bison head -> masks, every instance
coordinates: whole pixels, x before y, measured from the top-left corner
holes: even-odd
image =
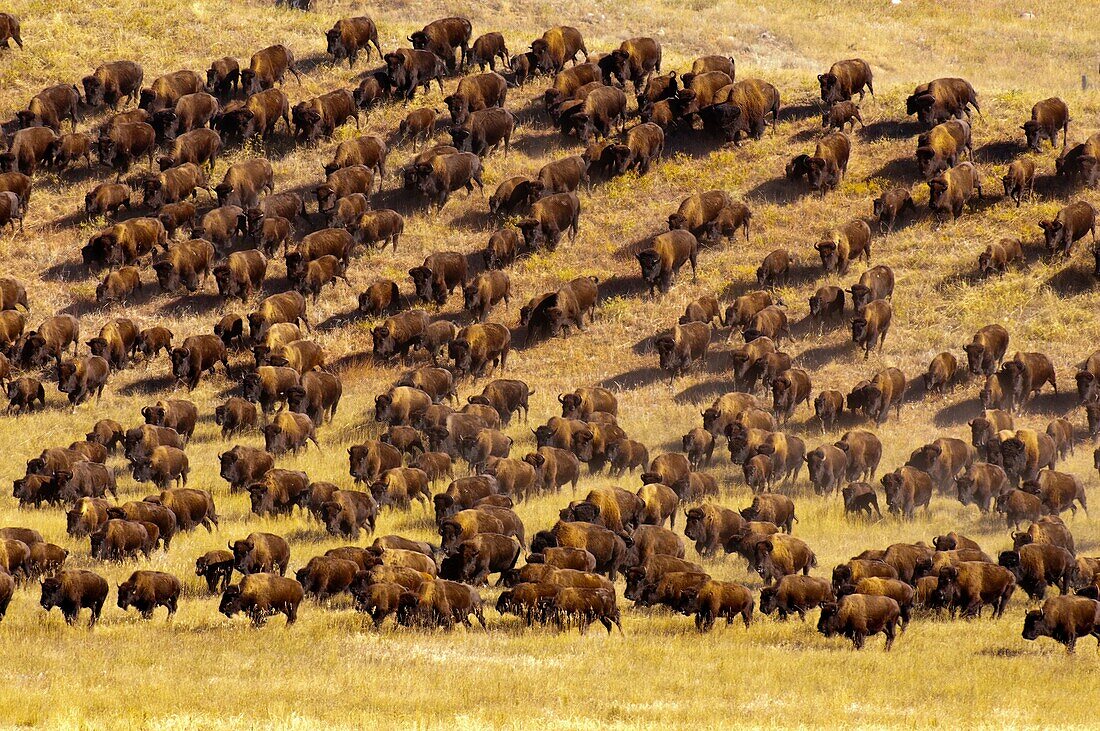
[[[536,452],[531,452],[523,457],[523,461],[526,462],[534,467],[537,475],[541,476],[541,472],[545,464],[546,460],[545,456]],[[532,551],[536,550],[532,545]]]
[[[434,279],[432,270],[424,266],[420,266],[412,268],[408,272],[410,277],[413,281],[417,297],[423,301],[431,301],[433,293],[433,283]]]
[[[1020,127],[1025,133],[1028,147],[1034,151],[1039,153],[1041,142],[1045,139],[1049,139],[1046,128],[1035,120],[1029,120]]]
[[[886,495],[887,503],[891,510],[895,510],[900,507],[899,502],[900,492],[904,482],[903,478],[899,472],[894,472],[883,475],[880,480]]]
[[[219,454],[218,457],[220,465],[220,476],[224,479],[231,482],[235,481],[237,474],[236,466],[239,460],[239,455],[233,450]],[[224,409],[224,406],[219,406],[218,409]]]
[[[321,114],[315,109],[303,102],[294,106],[292,117],[293,123],[296,129],[296,136],[306,140],[313,140],[321,133],[323,126],[323,119]]]
[[[117,606],[124,611],[128,609],[134,602],[136,598],[135,593],[136,586],[132,580],[128,580],[117,586]]]
[[[264,82],[257,76],[255,71],[251,69],[242,69],[240,72],[240,83],[242,88],[246,94],[251,95],[263,91]]]
[[[948,199],[949,184],[946,178],[942,174],[928,182],[929,190],[929,208],[933,210],[946,210],[950,208],[950,203]]]
[[[464,338],[458,338],[448,343],[448,351],[449,355],[454,361],[456,370],[461,373],[467,373],[471,371],[472,367],[472,351],[470,342]]]
[[[391,413],[393,405],[393,398],[391,394],[381,394],[375,398],[375,420],[379,422],[388,422],[391,417]]]
[[[306,413],[308,394],[305,388],[299,385],[288,388],[285,394],[288,409],[293,412],[300,413]]]
[[[820,96],[823,102],[830,105],[839,102],[845,101],[851,97],[846,95],[840,83],[837,75],[831,72],[819,74],[818,78],[820,89]]]
[[[320,516],[325,525],[328,532],[333,535],[342,535],[348,532],[343,527],[345,522],[343,519],[344,510],[342,505],[335,501],[327,501],[320,506]]]
[[[40,605],[48,611],[56,606],[60,606],[63,600],[62,586],[61,579],[54,577],[49,577],[41,580],[41,590]]]
[[[230,586],[226,588],[221,597],[219,608],[219,612],[227,617],[232,617],[242,610],[243,603],[240,586]]]
[[[998,557],[998,564],[1003,567],[1009,569],[1019,581],[1020,576],[1021,562],[1021,556],[1017,550],[1007,550],[1001,552]]]
[[[938,112],[942,112],[942,108],[937,110],[938,104],[934,94],[919,94],[913,101],[912,106],[920,124],[926,127],[932,126],[937,120]]]
[[[536,438],[536,443],[537,447],[551,446],[554,436],[554,431],[552,427],[548,425],[542,425],[532,431]]]
[[[252,512],[258,515],[262,515],[273,512],[275,507],[274,502],[274,497],[272,493],[264,483],[253,483],[247,487]]]
[[[445,97],[444,102],[447,106],[455,125],[463,125],[469,116],[470,108],[469,99],[463,94],[456,93]]]
[[[242,387],[242,396],[246,401],[255,402],[259,401],[263,391],[263,383],[259,374],[254,373],[250,373],[245,376]]]
[[[852,342],[861,343],[866,339],[868,334],[868,322],[864,317],[860,316],[853,319],[851,323],[852,337]]]
[[[141,412],[146,424],[157,426],[165,426],[166,411],[165,407],[159,403],[155,405],[142,407]]]
[[[706,516],[704,510],[700,508],[693,508],[685,512],[685,536],[691,540],[699,541],[703,541],[706,535],[705,520]]]
[[[524,218],[514,224],[521,232],[524,238],[525,245],[531,248],[537,248],[544,238],[540,221],[533,218]]]
[[[808,176],[810,169],[810,156],[805,154],[801,154],[792,158],[787,164],[785,170],[786,177],[792,180],[796,180],[804,176]]]
[[[157,139],[161,141],[171,141],[175,139],[177,135],[178,125],[178,116],[174,110],[168,109],[164,109],[158,111],[153,114],[149,124],[154,128]]]
[[[1043,231],[1047,248],[1053,251],[1062,240],[1064,232],[1064,225],[1062,221],[1056,219],[1054,220],[1040,220],[1038,224]]]
[[[253,312],[248,315],[250,337],[253,342],[259,342],[263,339],[270,327],[270,326],[264,314],[260,312]]]
[[[661,276],[662,268],[662,263],[660,257],[653,249],[648,249],[637,254],[636,257],[639,263],[643,280],[650,284],[656,283]]]
[[[85,103],[92,108],[102,105],[105,101],[105,89],[101,80],[95,76],[90,75],[83,78],[81,82],[85,92]]]
[[[972,477],[966,474],[962,474],[955,479],[957,495],[961,504],[966,505],[974,504],[975,485]],[[944,549],[937,546],[937,550],[953,550],[951,549]]]
[[[540,38],[533,41],[530,45],[531,51],[536,59],[538,70],[544,73],[548,73],[553,70],[554,66],[553,59],[551,55],[549,43],[544,38]]]
[[[450,519],[445,519],[439,525],[439,531],[441,538],[441,550],[448,554],[452,553],[462,539],[463,530],[461,525],[455,521]]]
[[[916,151],[915,155],[917,162],[919,171],[923,179],[929,179],[947,168],[947,162],[932,146],[921,146]]]
[[[582,400],[580,396],[576,394],[559,394],[558,398],[559,402],[562,406],[562,418],[569,419],[581,418],[582,414]]]
[[[433,497],[434,507],[437,525],[441,525],[443,521],[449,518],[458,512],[462,507],[457,505],[453,497],[446,494],[438,494]]]
[[[1051,636],[1054,630],[1048,623],[1041,610],[1035,609],[1027,611],[1022,634],[1023,638],[1030,641],[1035,640],[1042,636]]]
[[[808,168],[806,172],[808,184],[814,189],[818,190],[824,187],[829,181],[831,173],[829,164],[825,159],[818,157],[810,157],[807,162]]]
[[[831,637],[839,632],[841,628],[841,620],[839,612],[839,604],[835,602],[829,602],[822,605],[817,628],[820,633],[827,637]]]
[[[1019,475],[1025,472],[1027,465],[1028,457],[1026,448],[1022,441],[1017,438],[1013,437],[1002,442],[1001,447],[1002,466],[1007,473]]]
[[[326,32],[327,47],[326,52],[333,57],[335,62],[346,56],[347,52],[345,45],[342,38],[340,29],[334,27]]]
[[[627,78],[627,73],[630,60],[630,55],[620,49],[616,49],[601,58],[598,65],[604,78],[610,81],[614,80],[618,82],[617,86],[621,86],[625,85]],[[685,84],[689,82],[685,78]]]
[[[218,206],[225,206],[230,202],[230,198],[234,193],[233,186],[226,181],[215,186],[214,191],[218,201]]]
[[[265,443],[265,450],[274,454],[281,454],[291,450],[291,446],[289,437],[280,425],[272,423],[264,427],[263,432]]]

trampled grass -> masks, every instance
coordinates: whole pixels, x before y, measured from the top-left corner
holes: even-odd
[[[1000,199],[999,177],[1024,145],[1018,128],[1038,99],[1061,95],[1072,110],[1071,142],[1100,128],[1095,38],[1077,3],[961,2],[750,3],[733,0],[627,5],[612,2],[359,4],[323,2],[306,15],[255,2],[52,2],[16,0],[6,8],[21,17],[26,48],[0,56],[0,117],[6,119],[44,85],[77,80],[105,59],[132,58],[145,65],[146,80],[183,67],[202,71],[220,55],[247,56],[270,43],[286,43],[306,72],[301,85],[287,83],[292,102],[356,81],[369,65],[333,67],[324,54],[324,31],[342,15],[371,14],[387,51],[430,19],[464,13],[478,33],[501,29],[514,53],[555,23],[577,25],[592,51],[607,50],[629,36],[655,35],[664,45],[664,67],[687,71],[693,58],[709,52],[736,56],[739,78],[762,77],[779,86],[785,108],[777,132],[735,150],[680,137],[649,177],[614,180],[583,196],[580,237],[509,269],[515,296],[491,318],[513,325],[526,299],[578,274],[596,274],[606,285],[602,309],[587,332],[513,351],[508,374],[533,386],[531,428],[557,412],[557,392],[597,383],[617,390],[623,427],[655,453],[673,450],[712,399],[730,389],[721,338],[706,368],[668,386],[645,342],[702,293],[731,297],[753,287],[755,266],[774,247],[791,248],[807,275],[782,292],[796,323],[806,314],[805,300],[822,282],[811,245],[827,227],[870,213],[870,199],[892,185],[912,185],[921,214],[913,224],[873,243],[874,261],[895,269],[894,323],[884,352],[864,362],[840,327],[820,337],[803,327],[787,348],[820,388],[846,389],[883,367],[898,366],[914,381],[937,351],[960,349],[982,325],[1000,321],[1012,333],[1011,349],[1048,352],[1058,368],[1061,396],[1042,395],[1019,423],[1041,429],[1051,417],[1067,414],[1083,432],[1084,414],[1072,409],[1072,367],[1096,349],[1100,334],[1091,258],[1080,244],[1071,262],[1039,260],[991,281],[973,278],[978,252],[1002,236],[1020,236],[1034,251],[1041,240],[1037,222],[1077,196],[1100,204],[1098,191],[1069,191],[1050,183],[1056,151],[1036,154],[1041,177],[1036,201],[1017,209]],[[223,520],[218,533],[188,533],[150,561],[103,566],[88,559],[87,543],[68,539],[60,510],[20,510],[11,498],[0,499],[0,525],[29,525],[72,551],[71,566],[92,567],[119,583],[137,567],[170,571],[185,580],[186,597],[174,622],[143,622],[110,604],[93,632],[42,612],[36,587],[20,588],[0,629],[0,663],[6,670],[0,725],[39,727],[222,728],[893,726],[1095,726],[1098,660],[1088,640],[1072,658],[1050,640],[1027,644],[1019,635],[1027,602],[1018,594],[1003,619],[956,623],[921,617],[886,655],[878,637],[862,653],[817,634],[812,623],[759,620],[698,635],[688,617],[624,608],[624,636],[527,630],[489,610],[491,632],[375,631],[341,598],[324,607],[308,601],[289,632],[278,618],[259,631],[221,616],[192,571],[196,555],[257,530],[278,532],[292,542],[291,570],[340,542],[303,517],[258,520],[218,477],[216,455],[224,449],[212,410],[236,385],[219,372],[192,394],[204,417],[190,446],[191,484],[213,491]],[[279,463],[348,486],[346,447],[376,433],[372,401],[403,369],[370,361],[369,323],[352,318],[357,293],[378,275],[409,285],[404,272],[433,250],[479,251],[494,227],[483,196],[457,194],[439,216],[414,207],[397,255],[360,252],[349,273],[353,286],[329,289],[309,316],[346,386],[339,414],[319,432],[323,447]],[[110,317],[132,316],[143,326],[164,322],[180,337],[205,331],[228,310],[213,296],[145,295],[132,305],[95,308],[94,282],[79,266],[79,247],[97,227],[77,215],[85,192],[106,173],[79,171],[37,179],[25,235],[0,237],[0,270],[28,281],[33,324],[59,310],[81,315],[84,340]],[[954,224],[934,227],[911,159],[916,128],[903,114],[905,97],[915,84],[946,75],[965,76],[978,88],[984,109],[974,128],[975,155],[989,199]],[[845,521],[838,500],[812,496],[803,473],[793,491],[800,520],[794,532],[816,550],[821,575],[860,550],[960,529],[993,553],[1011,544],[1003,522],[940,495],[913,523]],[[644,297],[632,253],[692,191],[723,187],[753,207],[753,239],[702,253],[696,283],[685,269],[672,292],[657,301]],[[868,129],[856,132],[848,177],[840,190],[816,199],[780,180],[786,159],[813,146],[819,130],[815,77],[834,61],[858,55],[873,64],[878,95],[862,105]],[[70,413],[54,389],[46,413],[0,419],[0,483],[9,484],[43,447],[69,444],[103,416],[136,425],[141,405],[175,392],[164,359],[114,375],[102,401]],[[938,399],[914,390],[899,420],[880,427],[886,471],[904,463],[912,449],[941,435],[966,436],[966,422],[979,408],[973,381]],[[508,105],[521,119],[511,154],[486,160],[486,187],[580,149],[548,128],[539,111],[542,81],[510,92]],[[294,149],[281,138],[262,151],[273,159],[278,190],[306,190],[318,182],[335,142]],[[432,517],[418,506],[406,513],[383,513],[377,532],[433,538]],[[569,492],[519,506],[529,536],[553,523]],[[738,471],[716,450],[724,504],[743,508],[750,498]],[[388,138],[406,111],[398,104],[369,113],[362,129]],[[1080,554],[1100,554],[1100,529],[1083,515],[1070,522]],[[842,433],[822,434],[804,406],[787,428],[813,447]],[[714,576],[761,584],[736,557],[703,560]],[[1064,469],[1080,474],[1096,496],[1090,446],[1084,439]],[[603,484],[637,488],[637,478],[583,477],[578,493]],[[534,445],[528,427],[517,421],[509,430],[521,455]],[[121,500],[151,492],[122,475]],[[215,177],[248,153],[235,150],[219,163]],[[400,146],[388,158],[392,171],[412,154]],[[376,206],[397,202],[392,176]],[[444,105],[437,89],[413,104]],[[236,441],[259,446],[258,434]],[[443,314],[458,315],[457,297]]]

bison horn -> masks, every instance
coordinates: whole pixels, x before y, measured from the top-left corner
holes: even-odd
[[[557,397],[559,403],[564,403],[564,399],[563,395],[559,393],[559,394]]]
[[[228,542],[227,545],[230,550],[232,550],[234,549],[234,545],[230,542]]]

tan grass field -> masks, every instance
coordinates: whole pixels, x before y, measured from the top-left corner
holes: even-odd
[[[813,377],[814,389],[847,388],[884,367],[899,366],[912,381],[941,349],[958,353],[977,328],[996,321],[1009,328],[1014,350],[1042,350],[1054,359],[1063,395],[1042,395],[1018,423],[1039,428],[1063,413],[1084,433],[1084,413],[1073,406],[1073,366],[1099,347],[1099,296],[1088,247],[1078,243],[1072,262],[1041,260],[986,282],[972,276],[984,245],[1007,235],[1040,245],[1038,222],[1078,196],[1100,205],[1100,191],[1068,191],[1050,184],[1056,150],[1037,154],[1040,196],[1018,209],[1000,199],[1003,170],[1024,148],[1020,126],[1037,100],[1058,95],[1071,105],[1071,144],[1100,128],[1096,36],[1080,3],[1000,1],[804,2],[697,0],[689,2],[408,3],[403,0],[378,6],[324,0],[306,15],[255,2],[14,0],[3,8],[21,17],[26,48],[0,55],[0,118],[6,119],[44,85],[77,81],[102,61],[128,57],[144,64],[146,81],[180,67],[203,71],[220,55],[242,58],[276,41],[292,48],[306,75],[285,87],[293,102],[341,86],[354,86],[367,66],[334,68],[324,54],[324,31],[343,15],[371,14],[387,51],[432,18],[466,14],[479,33],[501,29],[514,53],[555,23],[577,25],[591,51],[608,50],[627,37],[652,34],[664,44],[664,68],[685,71],[699,54],[736,56],[739,78],[761,77],[779,86],[784,106],[777,133],[734,150],[679,137],[649,176],[620,178],[583,196],[579,239],[511,267],[514,302],[491,316],[513,326],[526,299],[582,273],[604,281],[604,302],[588,332],[513,351],[506,375],[532,384],[532,427],[558,412],[557,392],[597,383],[617,390],[622,427],[656,453],[674,450],[713,398],[730,389],[721,342],[706,369],[667,385],[644,341],[679,317],[686,303],[705,293],[731,297],[753,287],[759,259],[781,245],[799,253],[805,275],[782,293],[796,322],[821,279],[812,245],[828,226],[871,213],[871,199],[890,186],[912,183],[921,215],[915,223],[873,243],[874,261],[895,269],[894,323],[883,352],[864,362],[841,327],[820,337],[803,328],[788,350]],[[172,624],[121,613],[110,599],[100,626],[89,632],[39,608],[37,587],[20,588],[0,629],[0,726],[64,728],[341,728],[941,727],[1098,726],[1100,660],[1087,639],[1074,657],[1048,639],[1028,644],[1020,636],[1027,598],[1019,592],[1001,621],[916,620],[887,655],[876,637],[862,653],[803,624],[765,618],[699,635],[687,617],[624,607],[624,635],[528,630],[488,609],[491,631],[373,630],[347,599],[302,605],[299,624],[286,631],[281,618],[256,631],[242,617],[227,621],[193,573],[195,556],[259,529],[291,539],[291,570],[341,542],[304,517],[258,520],[218,476],[216,454],[225,450],[212,411],[235,385],[219,372],[191,394],[204,416],[190,446],[191,485],[213,491],[222,520],[219,532],[185,534],[150,561],[104,566],[88,558],[87,542],[69,539],[61,510],[20,510],[10,497],[0,498],[0,525],[29,525],[72,552],[70,566],[91,567],[118,583],[137,567],[169,571],[184,579],[186,597]],[[486,196],[457,194],[438,216],[416,209],[396,254],[360,253],[349,270],[353,286],[329,289],[309,316],[346,386],[337,418],[318,432],[323,447],[279,463],[348,487],[346,447],[377,433],[372,402],[403,370],[370,359],[370,323],[352,317],[358,292],[379,275],[410,285],[405,271],[436,250],[479,251],[496,225],[487,215],[487,196],[500,181],[580,149],[548,127],[539,112],[544,80],[509,92],[508,106],[521,119],[511,154],[486,160]],[[83,222],[83,195],[106,171],[37,178],[25,234],[0,236],[0,271],[28,282],[33,324],[59,310],[81,315],[83,340],[113,316],[169,325],[179,337],[206,331],[225,312],[213,284],[195,297],[155,294],[131,306],[95,307],[95,282],[79,266],[79,247],[103,222]],[[914,123],[903,117],[905,97],[916,83],[954,75],[968,77],[980,94],[984,115],[974,122],[974,145],[988,200],[956,223],[936,228],[926,214],[927,186],[916,186]],[[800,520],[794,532],[816,550],[822,575],[857,552],[959,529],[994,553],[1011,545],[1004,523],[940,495],[913,523],[845,521],[839,499],[814,497],[803,472],[794,492]],[[688,194],[715,187],[746,200],[754,211],[752,239],[702,253],[697,283],[686,268],[671,293],[655,301],[644,297],[632,255]],[[780,178],[787,158],[812,148],[819,131],[816,76],[836,60],[857,56],[871,62],[879,95],[862,105],[868,128],[855,134],[850,169],[842,188],[824,198],[796,195]],[[0,484],[9,484],[43,447],[67,445],[103,416],[137,425],[140,407],[174,389],[165,358],[115,375],[101,401],[69,412],[62,395],[50,388],[48,410],[30,417],[0,417]],[[966,422],[980,407],[973,381],[940,400],[917,394],[878,432],[886,447],[883,472],[903,464],[912,449],[939,436],[968,436]],[[295,149],[279,140],[270,149],[279,191],[316,186],[335,143]],[[433,518],[416,506],[408,513],[383,512],[377,531],[432,539]],[[529,537],[554,523],[569,494],[520,505]],[[747,506],[749,492],[721,448],[715,467],[728,506]],[[1100,555],[1099,523],[1082,515],[1070,522],[1080,554]],[[739,557],[703,561],[714,576],[761,586]],[[388,136],[406,112],[397,104],[366,115],[363,130]],[[841,433],[822,434],[804,406],[788,427],[812,448]],[[1087,437],[1064,468],[1082,476],[1100,505]],[[517,419],[509,430],[520,455],[534,447],[531,432]],[[635,490],[638,480],[584,476],[578,491],[612,483]],[[120,500],[150,493],[123,473]],[[219,163],[215,179],[247,153],[235,151]],[[399,146],[387,166],[395,170],[412,152]],[[445,108],[438,90],[413,102]],[[400,182],[389,178],[383,198],[389,205]],[[458,314],[462,298],[453,297],[444,314]],[[238,441],[262,446],[259,434]]]

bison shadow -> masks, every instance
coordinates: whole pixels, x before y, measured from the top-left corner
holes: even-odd
[[[877,220],[869,220],[867,221],[871,228],[873,237],[881,237],[884,241],[889,239],[892,234],[909,228],[927,216],[927,207],[922,207],[899,214],[895,220],[892,231],[888,233],[883,232]]]
[[[793,181],[782,175],[762,182],[744,194],[744,199],[783,205],[794,203],[810,191],[805,185],[804,181]]]
[[[49,225],[59,228],[66,228],[78,226],[80,224],[91,221],[82,208],[61,216],[49,222]],[[109,226],[117,222],[140,215],[138,212],[127,209],[125,215],[117,215],[113,218],[105,221],[105,226]]]
[[[974,418],[981,415],[983,408],[978,398],[969,398],[941,408],[933,416],[933,424],[938,427],[944,428],[964,425]]]
[[[940,282],[935,285],[935,289],[941,293],[946,293],[958,287],[972,287],[984,283],[987,278],[975,268],[971,270],[963,272],[955,272],[943,278]]]
[[[468,208],[459,215],[451,219],[450,226],[454,228],[464,228],[469,230],[485,232],[487,236],[493,229],[493,225],[495,218],[488,210],[486,202],[486,207],[472,207]]]
[[[165,314],[177,314],[193,312],[202,316],[221,306],[225,301],[221,295],[215,292],[208,292],[198,291],[194,293],[185,292],[165,303],[158,309]]]
[[[965,214],[979,215],[1009,199],[1000,192],[990,194],[987,187],[981,198],[972,198],[965,208]]]
[[[793,361],[797,366],[813,370],[820,368],[847,354],[854,352],[854,345],[847,339],[841,342],[809,348],[793,357]]]
[[[641,297],[648,293],[648,286],[639,275],[629,276],[615,275],[599,282],[600,299],[605,300],[611,297]]]
[[[325,331],[337,329],[355,322],[369,319],[356,309],[345,313],[337,313],[330,316],[323,321],[313,325],[314,331]]]
[[[777,121],[783,122],[788,121],[800,121],[821,116],[822,112],[822,105],[816,102],[804,102],[800,103],[782,106],[779,111]]]
[[[1066,197],[1074,193],[1077,187],[1074,180],[1068,177],[1048,174],[1036,174],[1035,179],[1035,192],[1038,197],[1043,199],[1050,198]]]
[[[846,328],[850,320],[850,315],[846,312],[839,318],[832,316],[820,321],[815,320],[808,314],[790,324],[789,328],[793,339],[798,340],[821,337],[825,334]]]
[[[673,396],[673,402],[677,404],[708,404],[719,397],[734,390],[732,382],[727,379],[705,381],[692,385],[680,391]]]
[[[646,236],[624,244],[615,250],[612,255],[615,260],[620,261],[635,261],[637,254],[651,247],[654,236]]]
[[[820,261],[807,255],[801,255],[798,260],[789,267],[788,280],[785,286],[797,288],[813,284],[819,280],[824,274],[821,268]]]
[[[1003,164],[1012,162],[1021,155],[1027,152],[1027,146],[1018,141],[1014,140],[1001,140],[988,143],[973,150],[973,159],[974,163],[993,164]]]
[[[92,272],[88,267],[84,266],[82,261],[70,260],[53,265],[42,272],[41,278],[48,281],[63,282],[85,281],[90,279],[96,281],[101,281],[106,275],[106,269],[99,272]]]
[[[978,651],[977,654],[985,657],[1004,658],[1013,658],[1029,656],[1036,656],[1044,653],[1005,647],[998,647],[996,648],[985,648]]]
[[[312,53],[295,60],[295,66],[301,74],[308,75],[312,73],[322,66],[335,67],[333,59],[328,53]]]
[[[748,293],[762,289],[756,279],[749,280],[737,280],[729,282],[717,296],[720,302],[731,302],[738,297]],[[774,290],[774,288],[762,288],[770,290],[774,298],[780,296]],[[790,304],[780,300],[777,304],[784,305]]]
[[[384,209],[391,209],[406,217],[425,209],[428,201],[416,191],[410,191],[399,185],[398,187],[386,189],[373,195],[371,199],[372,207],[377,210]]]
[[[643,366],[602,380],[596,385],[610,389],[629,390],[649,386],[667,381],[669,375],[656,366]]]
[[[373,67],[367,67],[354,75],[351,80],[357,87],[362,81],[376,73],[381,72],[385,73],[387,70],[387,66],[383,63],[382,65]],[[395,103],[387,106],[396,106],[396,103]],[[369,64],[369,59],[366,59],[366,63]],[[334,68],[339,64],[333,64]]]
[[[542,131],[555,129],[552,125],[543,102],[543,97],[539,95],[529,100],[527,104],[513,112],[516,127],[523,127],[528,130],[535,130]]]
[[[900,121],[892,119],[886,119],[873,122],[859,129],[858,133],[861,138],[869,142],[885,139],[906,139],[914,137],[921,132],[921,127],[916,121]]]
[[[1082,262],[1073,262],[1047,279],[1046,284],[1061,296],[1066,297],[1080,295],[1095,290],[1096,286],[1096,280],[1091,267],[1081,267]]]
[[[671,129],[666,137],[666,144],[662,157],[669,158],[676,154],[680,154],[694,158],[702,158],[724,148],[735,149],[733,143],[727,141],[725,137],[701,130],[696,130],[690,125],[681,126],[677,124],[677,129],[684,129],[687,134],[673,134]]]
[[[117,310],[122,310],[143,305],[155,300],[161,293],[156,283],[145,282],[141,289],[133,292],[122,300],[102,303],[90,298],[83,298],[76,300],[61,311],[65,313],[79,317],[92,312],[105,310],[113,312]],[[123,316],[129,313],[121,311],[117,315]]]
[[[173,390],[178,384],[177,379],[170,373],[164,373],[145,377],[123,386],[118,389],[118,394],[124,396],[146,396],[151,394]]]
[[[584,146],[575,138],[563,135],[554,128],[549,128],[548,133],[536,135],[526,134],[521,137],[513,137],[510,147],[513,152],[517,151],[527,157],[537,159],[549,156],[560,157],[583,152]]]
[[[823,136],[822,134],[823,130],[819,128],[812,128],[808,129],[802,130],[790,136],[790,142],[803,143],[819,139]]]
[[[885,178],[910,187],[915,184],[922,182],[914,159],[909,157],[899,157],[888,162],[872,173],[869,177],[878,177]]]
[[[392,364],[388,361],[378,358],[370,351],[362,351],[348,353],[329,363],[331,369],[338,372],[349,369],[374,368],[379,368],[391,365],[398,367],[402,365],[399,361],[395,360]]]
[[[1078,396],[1073,387],[1066,391],[1066,385],[1063,381],[1063,389],[1058,393],[1048,391],[1042,392],[1034,396],[1023,408],[1024,412],[1037,413],[1068,414],[1078,406]]]

